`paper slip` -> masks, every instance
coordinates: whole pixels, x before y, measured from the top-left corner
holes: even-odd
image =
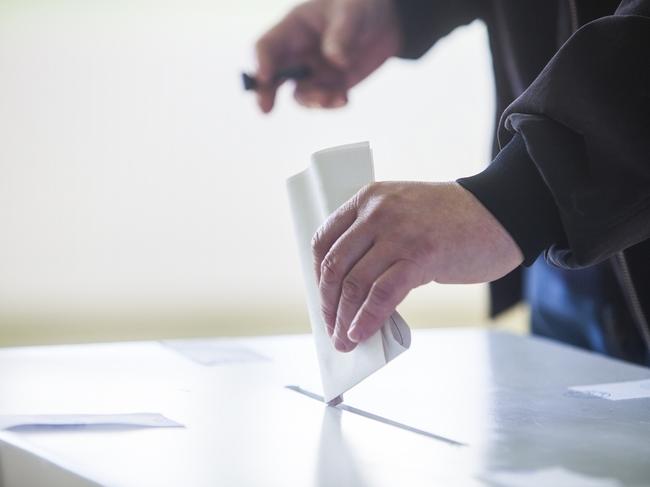
[[[180,340],[162,341],[161,344],[175,351],[193,361],[204,366],[210,366],[227,365],[239,363],[248,363],[269,361],[270,359],[246,347],[230,344],[225,344],[215,340],[199,339],[201,340]]]
[[[575,392],[587,395],[599,397],[606,399],[615,401],[622,400],[650,398],[650,379],[642,380],[621,382],[582,386],[578,386],[570,387],[569,390]]]
[[[364,186],[374,180],[374,171],[371,151],[368,143],[364,142],[322,150],[312,155],[310,168],[286,180],[304,283],[306,288],[308,309],[320,370],[325,402],[331,401],[382,367],[410,346],[410,329],[398,313],[394,313],[378,333],[358,345],[352,352],[344,353],[337,351],[327,333],[326,325],[320,313],[320,298],[313,267],[311,240],[316,231],[329,215]]]
[[[24,415],[0,415],[0,429],[9,429],[23,427],[61,427],[84,426],[129,426],[152,427],[184,427],[184,426],[157,413],[134,413],[130,414],[54,414]]]

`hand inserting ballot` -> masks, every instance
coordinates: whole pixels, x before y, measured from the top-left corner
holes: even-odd
[[[358,343],[373,335],[383,324],[412,289],[432,281],[443,283],[475,283],[492,281],[506,274],[523,262],[523,255],[514,240],[494,217],[473,195],[456,183],[383,182],[368,185],[331,215],[315,234],[312,245],[324,319],[337,350],[344,352],[352,351]]]

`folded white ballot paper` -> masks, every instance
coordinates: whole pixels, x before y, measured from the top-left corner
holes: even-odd
[[[287,180],[287,186],[304,281],[307,292],[307,302],[312,331],[315,342],[325,401],[329,402],[363,380],[410,347],[410,328],[398,313],[394,313],[378,333],[358,345],[352,352],[344,353],[337,351],[333,345],[320,312],[320,298],[313,265],[311,242],[313,235],[328,216],[364,186],[374,180],[374,171],[371,151],[368,142],[362,142],[323,150],[313,154],[309,168]]]

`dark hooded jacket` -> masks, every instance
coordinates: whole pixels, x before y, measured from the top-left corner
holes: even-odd
[[[565,340],[636,362],[650,364],[650,192],[650,0],[412,0],[395,0],[402,23],[404,46],[402,57],[418,58],[453,28],[480,19],[486,24],[489,35],[496,87],[498,125],[492,164],[480,174],[458,181],[484,204],[507,229],[524,253],[524,266],[531,266],[541,253],[554,268],[551,280],[557,278],[563,289],[577,293],[573,302],[580,302],[580,293],[599,303],[598,325],[583,333],[588,339]],[[498,314],[522,297],[522,268],[492,284],[492,314]]]

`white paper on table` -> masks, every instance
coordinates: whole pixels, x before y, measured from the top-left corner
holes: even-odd
[[[130,426],[153,427],[183,427],[183,425],[167,418],[161,414],[155,413],[130,413],[126,414],[47,414],[25,415],[0,415],[0,429],[8,429],[20,427],[58,427],[85,426]]]
[[[620,382],[581,386],[574,386],[569,388],[570,391],[577,392],[586,395],[594,396],[615,401],[622,400],[635,399],[650,398],[650,379],[642,380]]]
[[[240,363],[249,363],[270,361],[270,359],[253,350],[240,345],[230,344],[224,344],[217,340],[197,339],[199,340],[170,340],[159,342],[163,345],[175,351],[196,363],[206,366],[230,365]]]
[[[364,186],[374,180],[374,171],[371,151],[368,142],[363,142],[322,150],[312,155],[310,168],[286,180],[304,282],[306,288],[308,309],[319,365],[325,401],[329,402],[364,379],[410,347],[410,328],[396,311],[378,333],[361,343],[351,352],[343,353],[335,350],[320,312],[320,299],[314,271],[311,246],[312,237],[328,216]]]

